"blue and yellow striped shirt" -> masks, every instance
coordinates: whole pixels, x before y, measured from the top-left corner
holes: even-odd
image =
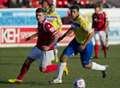
[[[92,27],[91,29],[89,23],[87,19],[81,16],[79,16],[71,23],[75,26],[72,28],[75,34],[76,41],[79,43],[84,44],[87,39],[89,35],[89,33],[93,32]]]

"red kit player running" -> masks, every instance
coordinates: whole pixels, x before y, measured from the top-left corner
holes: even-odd
[[[23,78],[29,69],[29,68],[33,61],[37,60],[40,61],[40,66],[39,68],[41,72],[47,73],[55,71],[59,68],[58,67],[56,64],[52,64],[52,59],[49,58],[52,57],[50,58],[54,57],[54,51],[55,43],[54,45],[55,37],[56,37],[55,34],[56,33],[55,29],[52,25],[51,23],[46,20],[45,15],[44,9],[40,8],[39,7],[36,11],[36,16],[38,23],[38,29],[37,33],[27,38],[27,40],[28,40],[36,36],[38,37],[36,46],[34,47],[28,56],[23,65],[21,69],[20,73],[17,77],[16,79],[9,79],[8,81],[11,83],[21,83],[23,79]]]

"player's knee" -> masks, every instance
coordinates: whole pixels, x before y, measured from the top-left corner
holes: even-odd
[[[67,62],[68,58],[67,56],[63,55],[60,57],[60,62]]]
[[[24,63],[26,64],[31,63],[34,61],[32,58],[27,58]]]

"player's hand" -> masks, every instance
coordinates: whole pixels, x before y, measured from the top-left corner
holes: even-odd
[[[41,46],[42,50],[46,51],[50,49],[49,48],[48,46],[42,46],[42,48]]]

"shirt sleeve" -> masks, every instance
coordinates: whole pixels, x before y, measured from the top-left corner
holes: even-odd
[[[104,16],[105,22],[107,21],[107,16],[105,12],[103,12]]]
[[[51,32],[49,33],[54,33],[55,31],[55,29],[52,24],[48,23],[46,23],[45,26],[46,31]]]

